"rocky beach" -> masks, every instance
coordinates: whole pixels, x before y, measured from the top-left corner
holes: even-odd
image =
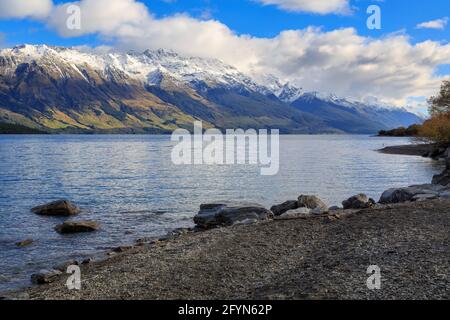
[[[67,275],[64,266],[58,270],[51,269],[32,276],[33,282],[41,284],[23,290],[1,294],[7,299],[450,299],[450,150],[442,150],[438,156],[446,162],[447,169],[441,174],[434,177],[432,183],[386,190],[378,201],[360,194],[343,201],[341,206],[328,207],[318,196],[306,195],[275,205],[269,209],[257,204],[225,201],[200,205],[200,212],[194,218],[195,228],[176,230],[159,239],[140,239],[133,244],[116,248],[107,254],[107,258],[65,263],[80,265],[82,277],[82,290],[68,290],[66,286]],[[70,216],[80,210],[68,201],[60,201],[32,209],[37,214]],[[61,225],[56,227],[56,231],[67,230],[74,232],[95,232],[100,226],[93,221],[74,221],[69,226]],[[382,285],[380,290],[369,290],[366,284],[368,267],[375,265],[381,269]],[[416,155],[425,155],[424,146],[396,148]]]

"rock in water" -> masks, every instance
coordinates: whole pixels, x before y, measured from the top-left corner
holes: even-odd
[[[76,205],[71,202],[67,200],[59,200],[54,202],[53,202],[40,206],[34,207],[36,208],[31,209],[32,212],[39,215],[52,216],[70,216],[78,214],[80,210]]]
[[[298,207],[300,208],[305,207],[311,209],[320,209],[321,212],[326,212],[328,211],[328,207],[321,199],[316,196],[306,195],[300,195],[298,199]]]
[[[31,275],[31,281],[35,284],[46,284],[51,283],[57,280],[58,278],[62,273],[62,272],[57,270],[53,270],[47,271],[49,270],[44,270],[39,273]]]
[[[292,200],[291,200],[283,203],[282,204],[273,206],[270,210],[272,211],[275,216],[279,216],[286,212],[290,210],[293,210],[298,208],[298,201]]]
[[[26,239],[26,240],[18,242],[17,244],[16,242],[16,246],[21,247],[23,247],[31,245],[33,243],[33,239]]]
[[[342,202],[344,209],[364,209],[372,207],[375,203],[375,201],[364,194],[358,194]]]
[[[194,217],[194,221],[197,226],[204,229],[208,229],[220,226],[229,226],[241,221],[256,220],[267,220],[273,217],[273,213],[262,206],[258,204],[242,203],[223,202],[219,203],[201,204],[199,213]]]
[[[92,221],[72,221],[68,222],[65,222],[55,227],[55,230],[60,233],[63,234],[77,233],[84,232],[92,232],[97,230],[100,228],[100,224],[98,222]]]

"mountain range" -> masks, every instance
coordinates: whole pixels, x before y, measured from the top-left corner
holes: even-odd
[[[422,118],[404,109],[375,103],[367,103],[314,92],[305,92],[299,88],[269,75],[258,80],[218,60],[183,56],[171,51],[161,50],[122,53],[118,52],[96,53],[88,50],[40,45],[24,45],[0,50],[0,123],[15,124],[49,132],[150,133],[167,133],[177,128],[191,129],[194,121],[202,120],[205,128],[277,128],[283,133],[356,133],[365,134],[423,122]]]

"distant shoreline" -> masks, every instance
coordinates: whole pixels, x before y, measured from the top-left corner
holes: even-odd
[[[436,145],[434,144],[412,144],[408,145],[390,146],[389,146],[379,150],[378,151],[382,153],[389,154],[405,155],[418,156],[424,156],[436,149]]]

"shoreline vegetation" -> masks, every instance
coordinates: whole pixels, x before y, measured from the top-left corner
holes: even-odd
[[[405,127],[401,127],[390,130],[382,130],[378,132],[378,136],[383,137],[415,137],[419,136],[420,132],[422,126],[418,124],[414,124],[406,128]]]
[[[175,230],[158,239],[139,239],[134,244],[116,248],[106,253],[106,258],[89,258],[81,262],[67,262],[59,269],[31,276],[40,285],[2,294],[7,299],[449,299],[448,280],[450,269],[450,147],[439,156],[445,158],[447,168],[442,174],[434,177],[431,184],[386,190],[378,202],[361,194],[343,201],[342,207],[329,207],[317,197],[301,195],[298,199],[275,205],[269,210],[257,204],[219,202],[201,205],[199,213],[194,217],[195,228]],[[32,209],[35,214],[74,216],[80,210],[70,202],[57,202]],[[82,271],[82,289],[69,291],[66,286],[67,275],[64,268],[72,264],[79,264]],[[366,270],[371,265],[380,265],[382,276],[382,289],[373,291],[366,287]],[[426,145],[391,147],[380,152],[419,155],[435,150],[434,146]]]
[[[75,129],[71,128],[54,130],[50,129],[39,129],[17,124],[4,122],[0,122],[0,135],[28,134],[35,135],[62,135],[66,134],[83,135],[113,135],[117,134],[132,135],[170,135],[174,132],[170,130],[162,130],[147,128],[149,129],[130,128],[103,130],[89,130]],[[344,135],[349,134],[354,135],[358,135],[357,133],[333,132],[327,132],[327,131],[315,133],[301,133],[289,132],[284,130],[280,130],[280,134],[285,135],[295,135],[299,134],[310,135]],[[405,128],[401,128],[388,131],[381,130],[375,136],[384,137],[382,136],[408,137],[411,135],[399,135],[389,134],[392,132],[396,132],[396,130],[402,130]],[[193,128],[183,128],[186,129],[192,133],[193,133]],[[218,129],[225,133],[227,129],[219,128]],[[369,133],[361,134],[362,135],[369,135]],[[265,127],[260,129],[266,129]]]
[[[0,121],[0,134],[48,134],[47,132],[29,127],[21,125],[8,123],[1,123]]]

